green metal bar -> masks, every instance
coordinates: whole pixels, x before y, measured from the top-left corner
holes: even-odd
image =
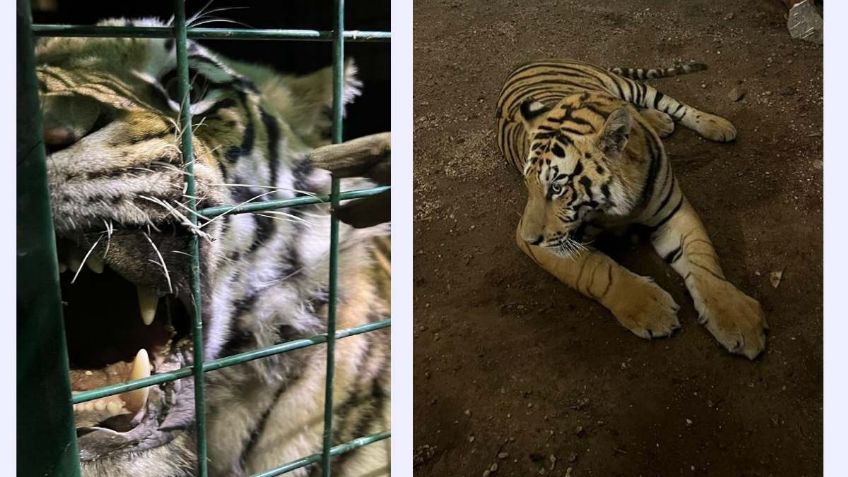
[[[197,458],[198,476],[204,477],[208,476],[205,398],[204,357],[200,259],[199,234],[193,234],[190,244],[191,264],[191,292],[193,304],[193,364]],[[181,99],[180,123],[181,131],[181,147],[183,160],[186,170],[186,194],[188,201],[187,206],[192,213],[190,219],[195,228],[198,223],[196,189],[196,179],[194,173],[195,158],[193,151],[193,143],[190,108],[190,84],[188,67],[187,38],[187,30],[185,12],[185,0],[174,0],[174,35],[176,42],[176,48],[178,83],[178,94]]]
[[[333,176],[331,186],[331,215],[329,277],[329,297],[328,310],[326,362],[323,445],[321,459],[323,477],[330,477],[332,472],[331,459],[331,450],[333,446],[333,399],[335,360],[335,335],[338,295],[339,222],[336,212],[340,203],[340,178]],[[335,0],[335,18],[333,48],[333,143],[342,143],[343,130],[342,117],[344,85],[344,0]]]
[[[195,39],[243,40],[290,40],[313,41],[332,41],[336,34],[332,31],[286,29],[235,29],[213,28],[188,28],[186,38]],[[33,25],[34,34],[38,36],[75,37],[172,38],[172,29],[167,27],[131,27],[43,24]],[[391,40],[391,33],[382,31],[364,31],[348,30],[343,33],[345,40],[355,42],[386,42]]]
[[[333,457],[343,454],[388,438],[391,436],[391,432],[386,431],[354,439],[331,448],[328,454]],[[312,454],[312,455],[298,459],[282,466],[259,474],[255,474],[250,477],[274,477],[315,463],[322,459],[322,454]]]
[[[326,334],[285,342],[213,360],[207,361],[203,367],[204,373],[239,364],[320,344],[327,341]],[[169,372],[153,375],[149,377],[78,393],[72,396],[72,403],[76,404],[171,381],[191,376],[194,370],[193,365]],[[378,330],[391,326],[391,319],[387,319],[337,331],[335,335],[335,339],[343,339],[348,337]]]
[[[16,77],[17,99],[17,168],[16,172],[17,188],[16,214],[17,230],[16,248],[17,321],[16,396],[17,476],[34,476],[78,477],[80,473],[74,420],[69,398],[71,394],[65,336],[63,324],[57,259],[46,171],[45,149],[41,136],[42,122],[35,69],[30,4],[28,0],[17,0],[17,73]]]
[[[311,196],[299,197],[291,199],[258,202],[235,205],[229,205],[219,206],[202,209],[197,212],[200,216],[210,219],[222,215],[230,215],[271,210],[283,208],[331,202],[331,195],[317,195]],[[339,193],[339,200],[344,200],[360,198],[372,196],[390,190],[391,186],[379,186],[373,188],[348,191]]]

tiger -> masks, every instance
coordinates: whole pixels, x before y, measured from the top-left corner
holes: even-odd
[[[226,214],[192,224],[187,206],[186,172],[179,144],[184,132],[180,128],[174,39],[53,37],[36,41],[36,73],[43,116],[48,180],[58,253],[71,382],[73,393],[192,366],[192,321],[195,305],[191,297],[189,244],[193,235],[199,236],[204,352],[206,361],[326,332],[329,278],[330,206],[325,203],[252,214]],[[331,174],[312,165],[309,152],[329,143],[334,78],[330,67],[303,75],[282,75],[268,67],[233,61],[191,40],[187,44],[191,88],[190,103],[198,208],[288,199],[330,193]],[[204,379],[209,476],[250,476],[321,451],[324,416],[326,346],[318,345],[209,372]],[[74,415],[82,474],[87,477],[184,477],[197,475],[193,377],[180,380],[74,405]],[[332,445],[390,429],[390,342],[386,328],[345,338],[336,343]],[[339,233],[337,329],[359,326],[390,318],[390,224],[358,229],[341,223]],[[388,476],[390,444],[388,438],[333,459],[334,476]],[[362,91],[354,62],[345,62],[343,104],[351,103]],[[112,19],[98,23],[102,26],[170,27],[158,19]],[[368,187],[373,183],[357,177],[341,180],[342,190]],[[321,473],[320,462],[287,474],[299,477]]]
[[[731,122],[678,101],[640,80],[667,77],[703,70],[705,66],[699,63],[662,69],[622,68],[605,69],[581,62],[565,60],[539,60],[523,64],[510,73],[501,89],[496,110],[498,148],[507,161],[523,175],[528,197],[514,236],[517,245],[532,261],[570,287],[605,306],[625,328],[644,339],[670,336],[680,325],[677,315],[679,307],[670,294],[649,278],[630,271],[590,244],[602,231],[617,232],[635,224],[648,232],[654,250],[681,276],[693,300],[699,321],[728,352],[754,359],[765,349],[767,325],[761,304],[741,291],[726,278],[705,227],[675,178],[661,139],[673,133],[676,122],[715,142],[732,142],[738,133]]]

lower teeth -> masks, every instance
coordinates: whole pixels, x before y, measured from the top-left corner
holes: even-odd
[[[74,405],[75,418],[77,427],[87,427],[95,425],[111,417],[122,414],[135,414],[144,409],[149,393],[149,387],[125,392],[121,394],[97,399]],[[130,381],[147,377],[151,375],[152,368],[147,351],[141,348],[137,354],[132,364],[132,369],[128,377]]]

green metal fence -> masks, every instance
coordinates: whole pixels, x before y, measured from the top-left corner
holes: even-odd
[[[342,200],[371,196],[389,190],[388,186],[341,192],[339,179],[334,176],[330,195],[197,209],[189,104],[190,90],[187,55],[187,39],[230,39],[332,41],[334,77],[333,115],[333,142],[342,141],[342,103],[344,47],[346,41],[390,41],[390,31],[344,31],[344,0],[335,0],[335,21],[333,31],[299,30],[186,28],[185,0],[174,0],[174,27],[111,27],[32,24],[29,0],[17,0],[17,90],[18,131],[17,136],[17,300],[17,440],[19,476],[80,476],[72,405],[145,387],[193,376],[195,383],[195,405],[198,465],[197,476],[207,477],[207,448],[203,373],[326,342],[327,354],[323,443],[322,452],[304,457],[254,476],[268,477],[282,474],[321,461],[324,476],[330,476],[333,457],[390,437],[389,431],[363,436],[338,445],[332,446],[334,353],[335,340],[391,326],[388,319],[344,330],[336,330],[336,309],[338,278],[338,244],[339,222],[333,213],[331,219],[329,296],[327,332],[321,335],[282,343],[214,360],[204,361],[201,307],[199,237],[195,234],[190,243],[192,294],[195,302],[193,321],[194,365],[177,370],[71,395],[58,280],[58,269],[46,177],[45,150],[40,135],[42,128],[34,65],[33,36],[174,38],[176,42],[181,112],[182,150],[187,172],[186,187],[191,220],[197,226],[198,217],[210,218],[226,214],[248,213],[329,202],[334,211]]]

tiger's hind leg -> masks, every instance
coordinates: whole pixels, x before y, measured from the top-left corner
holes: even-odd
[[[669,294],[650,279],[632,273],[601,252],[594,250],[586,250],[575,256],[565,257],[555,255],[546,248],[530,245],[520,236],[521,225],[515,233],[518,247],[541,267],[578,292],[597,301],[612,312],[622,325],[638,336],[647,339],[671,335],[680,326],[677,316],[678,306]]]
[[[678,189],[676,198],[660,209],[647,224],[655,228],[651,238],[654,248],[682,277],[693,299],[695,308],[699,315],[699,320],[722,345],[732,353],[741,354],[751,359],[756,358],[766,347],[765,331],[767,327],[764,314],[759,303],[738,289],[726,279],[719,265],[716,253],[703,225],[694,209]]]
[[[675,126],[673,119],[667,114],[661,111],[653,109],[640,109],[639,113],[661,138],[667,137],[673,133]]]
[[[620,98],[628,101],[642,108],[653,109],[667,114],[675,121],[681,122],[684,126],[695,131],[704,138],[719,142],[729,142],[735,139],[737,132],[732,123],[721,117],[697,109],[660,92],[651,86],[641,82],[635,81],[612,74],[608,78],[612,83],[611,88]]]

